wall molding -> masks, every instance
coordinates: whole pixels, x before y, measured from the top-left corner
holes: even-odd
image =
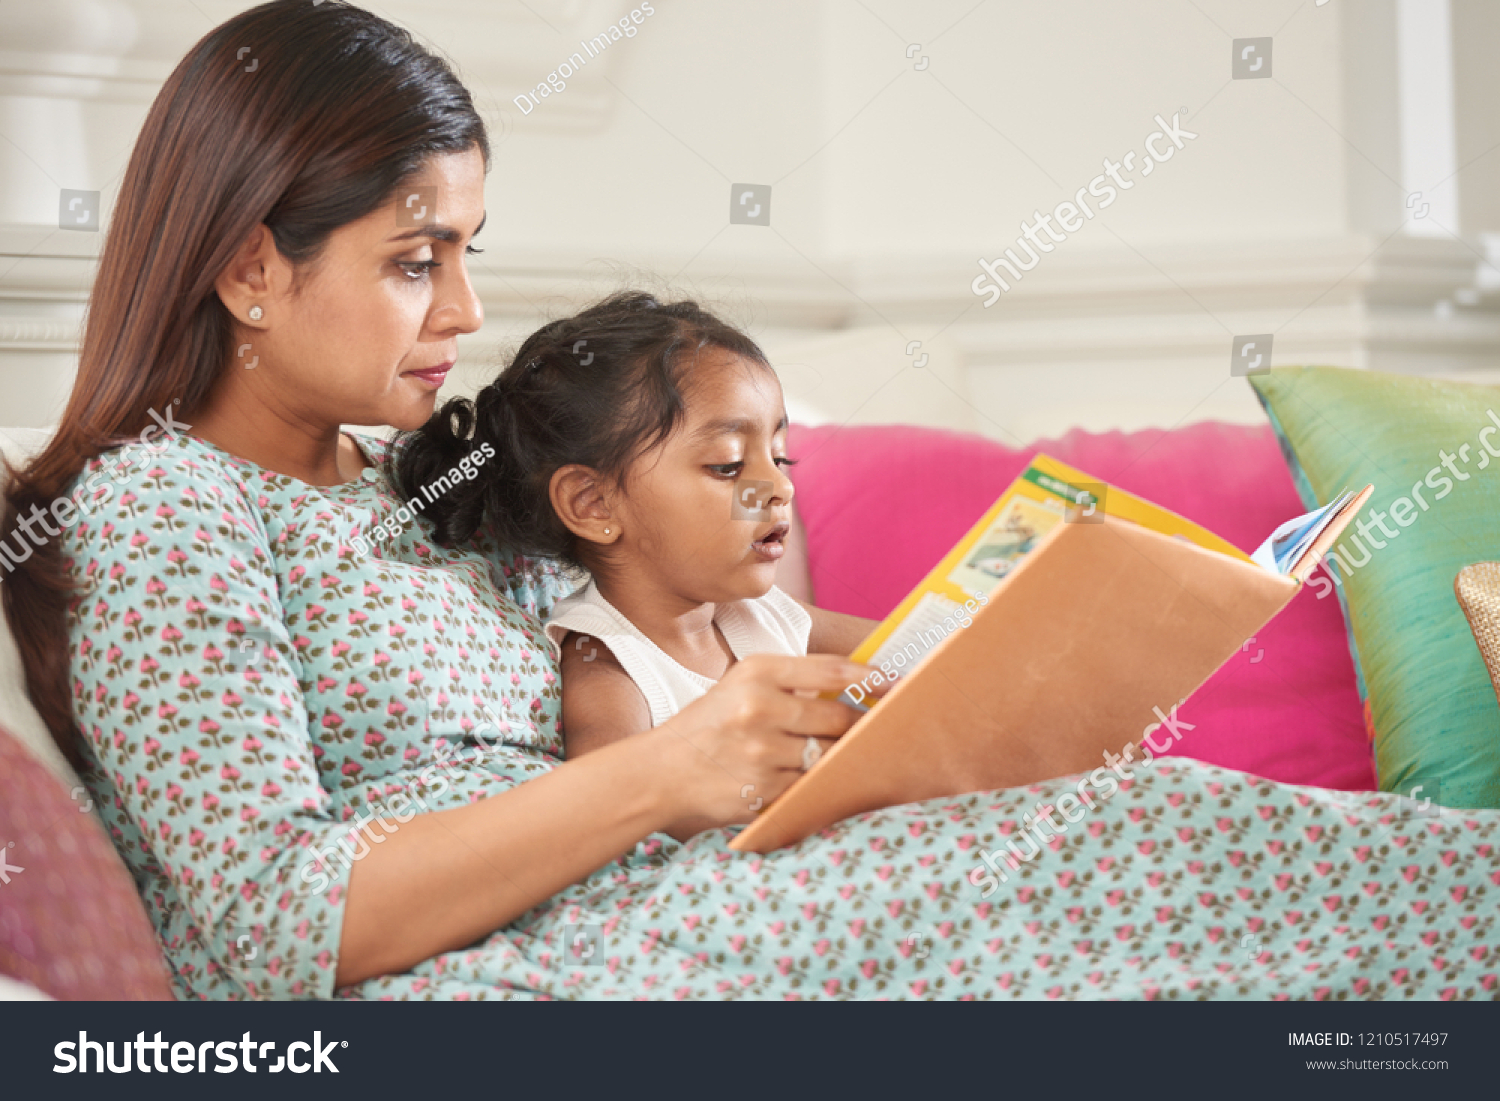
[[[1394,236],[1384,243],[1353,236],[1322,241],[1180,244],[1151,250],[1148,261],[1126,250],[1053,255],[988,310],[969,288],[979,269],[975,258],[817,259],[815,268],[799,258],[696,259],[683,256],[632,256],[628,261],[579,253],[525,254],[496,247],[470,265],[489,323],[529,322],[630,284],[697,294],[728,307],[744,323],[763,328],[821,333],[888,324],[919,339],[941,325],[970,353],[1007,357],[1119,357],[1122,341],[1192,354],[1226,343],[1231,332],[1282,331],[1290,341],[1342,342],[1415,351],[1425,348],[1500,357],[1500,290],[1478,281],[1481,249],[1459,241]],[[0,225],[0,352],[43,341],[54,351],[77,346],[71,313],[86,303],[101,235]],[[682,272],[670,285],[664,273]]]

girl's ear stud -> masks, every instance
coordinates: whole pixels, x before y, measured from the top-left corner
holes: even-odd
[[[252,321],[258,321],[263,318],[264,312],[261,306],[257,305],[251,307],[247,314]]]
[[[610,528],[607,527],[603,529],[603,534],[608,535],[610,534]]]

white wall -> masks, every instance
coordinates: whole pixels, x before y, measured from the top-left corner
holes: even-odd
[[[1227,371],[1234,334],[1274,332],[1274,359],[1499,379],[1500,323],[1492,286],[1476,279],[1491,231],[1500,231],[1500,84],[1493,63],[1500,18],[1487,0],[1076,0],[759,0],[657,0],[647,22],[525,116],[512,99],[631,6],[609,0],[405,0],[377,5],[454,58],[493,125],[496,157],[476,274],[489,322],[464,343],[455,388],[482,383],[508,342],[588,296],[638,279],[704,296],[753,329],[781,364],[793,406],[812,419],[938,423],[1018,442],[1077,424],[1096,429],[1260,417],[1247,385]],[[107,205],[152,92],[195,38],[242,5],[181,0],[58,0],[50,5],[0,5],[0,172],[0,422],[46,424],[65,395],[96,235],[56,230],[57,188],[102,189]],[[1015,242],[1021,221],[1066,199],[1181,109],[1193,139],[1080,229],[988,310],[970,290],[979,262]],[[771,226],[728,224],[731,183],[772,184]],[[1232,39],[1272,36],[1272,78],[1231,80]],[[1447,111],[1455,176],[1428,180],[1444,147],[1414,140]],[[1405,199],[1419,187],[1449,195],[1417,223]]]

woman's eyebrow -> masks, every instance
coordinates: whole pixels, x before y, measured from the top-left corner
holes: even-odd
[[[394,242],[424,236],[450,243],[457,243],[461,236],[458,230],[449,226],[434,223],[422,225],[395,235],[388,240]],[[487,220],[487,211],[471,235],[476,236],[483,228]]]

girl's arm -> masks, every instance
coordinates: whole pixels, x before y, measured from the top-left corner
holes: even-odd
[[[562,684],[562,714],[566,760],[571,760],[652,728],[649,706],[642,693],[608,648],[594,639],[571,632],[563,641],[560,668]],[[661,827],[661,831],[681,841],[718,824],[701,816],[695,816]]]
[[[782,591],[806,610],[813,619],[807,652],[849,655],[877,625],[876,621],[817,608],[812,604],[806,536],[799,509],[794,504],[790,511],[791,530],[784,542],[788,551],[777,569]]]
[[[813,620],[808,643],[808,653],[848,655],[878,626],[878,622],[860,617],[821,609],[798,600]]]
[[[562,690],[562,720],[566,759],[572,761],[587,753],[648,729],[652,726],[650,711],[645,697],[608,648],[596,639],[571,632],[562,641],[560,663]]]

